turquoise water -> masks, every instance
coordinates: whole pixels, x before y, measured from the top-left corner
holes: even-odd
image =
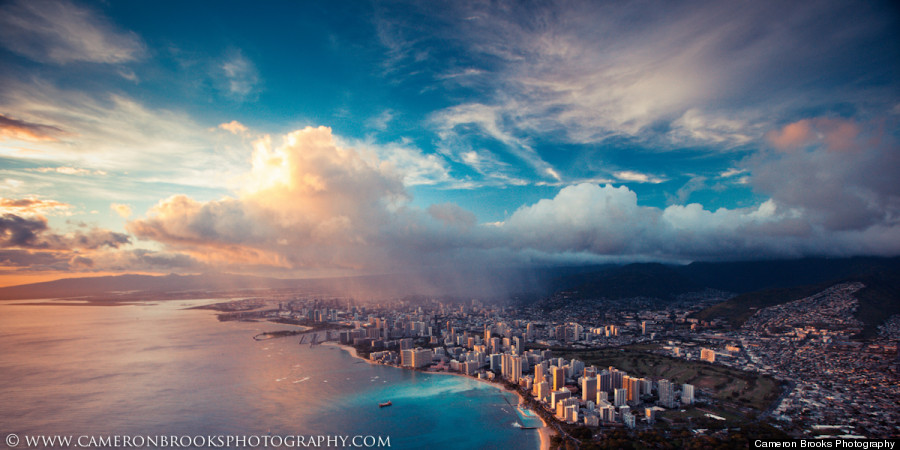
[[[213,312],[183,308],[210,301],[172,302],[126,306],[26,306],[0,303],[0,420],[0,433],[81,435],[172,434],[372,435],[390,437],[391,448],[540,448],[537,430],[519,430],[523,421],[515,407],[517,396],[476,380],[455,376],[427,374],[368,364],[353,357],[339,347],[298,345],[298,337],[254,341],[251,337],[259,332],[281,330],[290,326],[267,323],[218,322]],[[379,408],[378,403],[392,401],[392,407]]]

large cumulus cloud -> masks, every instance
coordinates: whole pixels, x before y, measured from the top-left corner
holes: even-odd
[[[812,222],[820,224],[828,230],[843,231],[863,230],[872,227],[897,227],[900,223],[900,149],[895,137],[888,131],[897,123],[885,121],[864,122],[848,119],[818,117],[793,122],[769,133],[767,137],[772,147],[772,151],[763,151],[751,158],[749,165],[752,170],[751,184],[762,193],[783,204],[803,209],[805,215]]]
[[[26,217],[8,213],[0,216],[0,248],[19,248],[57,250],[82,249],[92,250],[104,247],[117,248],[130,243],[130,239],[127,235],[99,228],[93,228],[87,232],[79,231],[67,234],[54,233],[48,226],[47,219],[42,216]]]
[[[318,127],[291,132],[276,144],[268,137],[255,143],[252,168],[237,196],[203,203],[180,195],[162,200],[146,217],[129,222],[128,230],[139,238],[163,243],[167,249],[216,266],[267,267],[298,273],[311,270],[342,270],[349,273],[409,270],[450,265],[470,267],[480,264],[606,260],[659,260],[676,261],[803,256],[808,255],[900,254],[900,227],[890,220],[876,220],[856,226],[833,227],[826,204],[820,207],[777,193],[754,207],[710,210],[697,203],[672,205],[664,208],[642,205],[636,193],[627,187],[586,183],[564,187],[553,197],[520,207],[503,222],[479,225],[474,214],[452,203],[436,204],[423,209],[413,207],[397,167],[364,150],[340,146],[328,128]],[[767,172],[783,164],[783,157],[760,162],[752,181],[764,187]]]
[[[520,252],[539,251],[546,257],[563,254],[593,256],[597,259],[690,261],[701,260],[788,257],[811,255],[843,256],[861,254],[895,255],[900,251],[900,227],[885,225],[835,232],[809,218],[803,209],[782,205],[771,199],[751,208],[707,210],[701,204],[671,205],[664,209],[640,205],[636,194],[626,187],[600,186],[592,184],[582,184],[563,188],[554,198],[521,207],[498,230],[507,246]]]
[[[400,254],[411,255],[415,252],[405,248],[423,242],[417,238],[453,218],[454,210],[438,208],[433,217],[408,208],[409,196],[404,187],[401,174],[394,165],[380,159],[372,152],[339,146],[327,127],[310,127],[287,134],[277,145],[268,136],[255,142],[251,170],[245,181],[246,185],[236,197],[201,203],[183,196],[176,196],[163,200],[150,211],[147,218],[130,222],[127,229],[141,239],[150,239],[214,264],[262,265],[286,268],[372,269],[380,266],[389,267],[398,260]]]
[[[81,223],[72,230],[64,231],[54,227],[44,214],[68,210],[70,205],[56,201],[31,198],[13,199],[0,197],[0,272],[4,275],[27,273],[48,272],[66,273],[79,272],[200,270],[203,266],[187,255],[130,248],[133,238],[127,234]]]

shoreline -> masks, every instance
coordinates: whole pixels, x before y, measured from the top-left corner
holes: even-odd
[[[424,374],[445,375],[461,377],[480,382],[485,383],[504,392],[513,392],[517,395],[519,402],[517,406],[527,404],[527,402],[522,393],[517,390],[510,391],[503,386],[492,381],[453,372],[447,372],[415,371]],[[535,416],[541,421],[542,426],[537,429],[540,440],[540,450],[549,450],[551,437],[557,433],[554,429],[549,426],[543,417],[535,412]],[[380,365],[388,367],[393,367],[403,370],[409,370],[402,367],[379,364],[365,358],[360,357],[355,347],[331,341],[320,344],[339,348],[347,351],[352,357],[361,360],[373,365]]]

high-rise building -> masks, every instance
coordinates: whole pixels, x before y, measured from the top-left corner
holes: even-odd
[[[629,376],[625,376],[623,380],[624,387],[627,391],[627,401],[632,404],[636,404],[640,402],[640,399],[642,394],[641,390],[642,384],[641,379]]]
[[[554,329],[554,335],[555,339],[562,341],[566,341],[566,326],[564,325],[557,325]]]
[[[546,381],[542,381],[542,382],[535,384],[536,390],[535,396],[542,401],[546,399],[550,396],[550,384]]]
[[[582,378],[582,401],[595,401],[597,394],[597,378]]]
[[[523,360],[527,362],[526,358],[508,354],[503,354],[501,364],[501,375],[505,378],[515,383],[517,383],[522,376],[523,368]]]
[[[684,384],[682,387],[682,393],[681,400],[682,404],[686,405],[690,405],[694,403],[694,386],[690,384]]]
[[[568,375],[570,378],[575,379],[582,374],[585,366],[584,362],[580,360],[576,359],[572,359],[569,365],[570,367],[570,371]]]
[[[614,390],[614,407],[620,407],[625,406],[627,402],[627,389],[623,388],[619,388]]]
[[[503,355],[499,353],[494,353],[489,356],[490,366],[490,370],[494,372],[500,372],[502,368],[502,359]]]
[[[596,402],[598,405],[609,402],[609,393],[598,389],[596,397]]]
[[[550,366],[550,373],[552,377],[553,385],[552,384],[553,390],[558,390],[565,386],[565,368],[556,366]]]
[[[656,411],[653,407],[649,407],[645,409],[645,413],[646,419],[648,424],[652,424],[655,423],[656,415]]]
[[[566,417],[566,421],[570,423],[577,423],[579,419],[577,418],[579,417],[578,413],[579,409],[577,405],[567,405],[565,409]]]
[[[614,406],[605,406],[600,409],[602,421],[611,423],[616,421],[616,414]]]
[[[636,424],[635,415],[629,410],[622,414],[623,422],[627,428],[635,428]]]
[[[428,349],[417,349],[411,351],[411,366],[415,368],[421,368],[426,366],[432,363],[434,354],[432,350]]]
[[[642,395],[651,393],[653,389],[653,384],[652,380],[650,380],[644,377],[642,377],[641,379],[640,377],[641,389],[641,393]]]
[[[523,365],[527,364],[527,359],[523,357],[517,356],[512,356],[512,372],[510,375],[510,380],[517,384],[522,377],[523,369]]]
[[[545,376],[545,370],[543,365],[541,364],[537,364],[534,368],[534,381],[535,383],[539,383],[544,380]]]
[[[561,400],[566,399],[571,397],[571,392],[564,388],[560,390],[555,390],[550,393],[550,402],[551,408],[555,409],[557,403]]]
[[[400,351],[401,357],[401,366],[406,367],[413,367],[413,349],[406,349]]]
[[[612,389],[622,388],[625,374],[625,372],[618,370],[613,367],[610,367],[609,370],[611,378],[611,385]]]
[[[704,348],[701,349],[700,359],[714,364],[716,355],[714,351],[710,349]]]
[[[609,371],[605,370],[600,373],[598,377],[598,391],[606,392],[609,393],[613,391],[612,381],[612,377]]]
[[[494,338],[491,338],[489,342],[490,342],[491,351],[495,353],[501,353],[502,351],[502,342],[501,338],[497,337],[492,337]]]
[[[674,384],[670,381],[666,379],[663,379],[658,382],[659,404],[667,408],[675,408],[675,388]]]
[[[584,327],[579,324],[575,323],[572,326],[572,333],[573,341],[578,341],[581,339],[583,332],[583,328]]]

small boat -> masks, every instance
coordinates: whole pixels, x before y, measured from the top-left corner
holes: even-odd
[[[379,403],[379,407],[384,408],[382,407],[387,407],[392,405],[392,401],[388,401],[384,403]]]

